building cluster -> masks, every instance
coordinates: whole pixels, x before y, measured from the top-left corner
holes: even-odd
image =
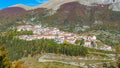
[[[65,41],[71,44],[74,44],[79,45],[80,43],[81,42],[77,43],[76,44],[76,40],[84,40],[84,44],[82,44],[86,47],[95,48],[97,48],[97,44],[96,43],[97,39],[95,35],[88,35],[90,36],[83,34],[76,34],[68,32],[61,31],[57,28],[51,27],[42,27],[37,25],[31,26],[33,25],[22,25],[17,27],[18,31],[25,31],[25,30],[29,31],[33,31],[33,35],[23,35],[19,36],[20,39],[27,40],[28,41],[40,39],[44,38],[45,39],[54,39],[57,43],[61,44],[65,42]],[[102,46],[101,50],[103,48]]]
[[[111,51],[112,49],[112,47],[107,45],[103,45],[105,46],[101,46],[100,49],[101,50],[107,50]]]

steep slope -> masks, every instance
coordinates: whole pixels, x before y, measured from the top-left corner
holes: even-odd
[[[27,23],[30,19],[32,17],[38,14],[39,13],[44,12],[41,10],[46,10],[43,8],[39,8],[34,10],[30,10],[28,11],[22,8],[18,7],[10,7],[5,9],[4,9],[0,11],[0,24],[1,28],[0,26],[0,31],[3,31],[12,26],[18,25],[19,24],[23,24]],[[2,27],[3,26],[5,27]]]
[[[17,7],[10,7],[12,8],[7,8],[0,11],[0,18],[1,22],[4,21],[8,20],[9,18],[11,20],[16,19],[16,18],[21,16],[27,13],[25,9]]]
[[[2,31],[5,30],[6,28],[9,28],[10,26],[13,26],[16,25],[16,21],[20,21],[20,20],[23,21],[24,20],[24,17],[26,17],[27,16],[27,13],[25,9],[22,8],[19,8],[19,7],[11,7],[11,8],[7,8],[0,11],[0,24],[1,24],[1,26],[4,26],[4,27],[0,27],[0,28]],[[23,17],[23,16],[25,16]]]
[[[18,15],[22,14],[26,12],[27,11],[23,9],[18,7],[10,7],[12,8],[7,8],[0,11],[0,15],[8,14],[9,16],[9,14],[12,15]]]
[[[99,4],[95,6],[89,6],[83,5],[78,2],[74,1],[76,2],[69,2],[61,5],[59,9],[57,10],[55,14],[48,16],[44,16],[43,18],[45,19],[40,20],[44,23],[48,23],[54,25],[63,29],[65,29],[65,27],[69,28],[68,27],[72,28],[68,30],[70,30],[75,28],[75,26],[82,26],[84,25],[89,26],[93,27],[91,26],[97,25],[99,26],[99,29],[100,28],[105,29],[103,28],[107,28],[107,29],[112,27],[115,28],[120,29],[120,27],[117,25],[120,25],[119,20],[120,22],[120,12],[115,12],[110,9],[108,9],[110,4]],[[102,25],[101,27],[98,25]],[[102,27],[102,26],[104,26],[105,27]]]
[[[69,22],[75,23],[75,22],[80,21],[80,19],[84,18],[83,19],[87,19],[87,16],[85,16],[88,13],[89,10],[86,9],[84,5],[79,4],[78,2],[69,2],[69,3],[66,3],[60,6],[60,9],[57,10],[57,12],[55,14],[49,17],[48,20],[45,21],[45,22],[53,22],[52,20],[56,21],[56,22],[59,22],[59,23],[64,23],[64,24]],[[80,18],[80,17],[82,17]],[[50,21],[51,20],[51,21]],[[83,22],[84,22],[84,21]]]
[[[73,24],[71,23],[75,24],[76,23],[77,25],[77,22],[82,25],[89,24],[87,25],[92,25],[94,22],[96,17],[94,16],[99,13],[96,13],[99,12],[102,14],[103,14],[108,11],[109,11],[108,8],[109,5],[105,5],[91,6],[86,6],[81,4],[77,2],[70,2],[66,3],[60,6],[60,7],[55,14],[46,19],[45,22],[53,22],[53,20],[57,22],[65,24],[66,23],[67,23],[71,24],[69,23]],[[107,14],[109,15],[108,12]]]

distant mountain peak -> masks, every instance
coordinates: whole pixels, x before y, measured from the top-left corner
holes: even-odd
[[[17,4],[9,7],[18,7],[22,8],[26,10],[30,10],[34,8],[23,4]]]

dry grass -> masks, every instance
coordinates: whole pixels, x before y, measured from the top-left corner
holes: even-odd
[[[39,55],[32,57],[28,57],[20,59],[19,61],[23,63],[23,65],[27,67],[28,68],[82,68],[80,67],[74,66],[60,63],[55,63],[57,62],[53,63],[42,63],[38,62],[38,57],[39,59],[40,55]]]

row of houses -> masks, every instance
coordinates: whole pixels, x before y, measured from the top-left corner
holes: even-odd
[[[84,46],[87,47],[93,48],[97,48],[97,44],[96,43],[97,39],[95,35],[90,35],[80,34],[76,34],[68,32],[61,31],[57,28],[51,27],[45,27],[47,28],[36,25],[32,26],[33,25],[21,25],[23,26],[19,26],[17,27],[18,31],[26,30],[29,31],[33,31],[34,35],[23,35],[19,36],[20,39],[27,40],[28,41],[40,39],[44,38],[45,39],[54,39],[57,43],[62,44],[60,43],[64,43],[64,41],[66,41],[71,44],[75,44],[78,45],[74,42],[76,42],[76,40],[84,40]]]

